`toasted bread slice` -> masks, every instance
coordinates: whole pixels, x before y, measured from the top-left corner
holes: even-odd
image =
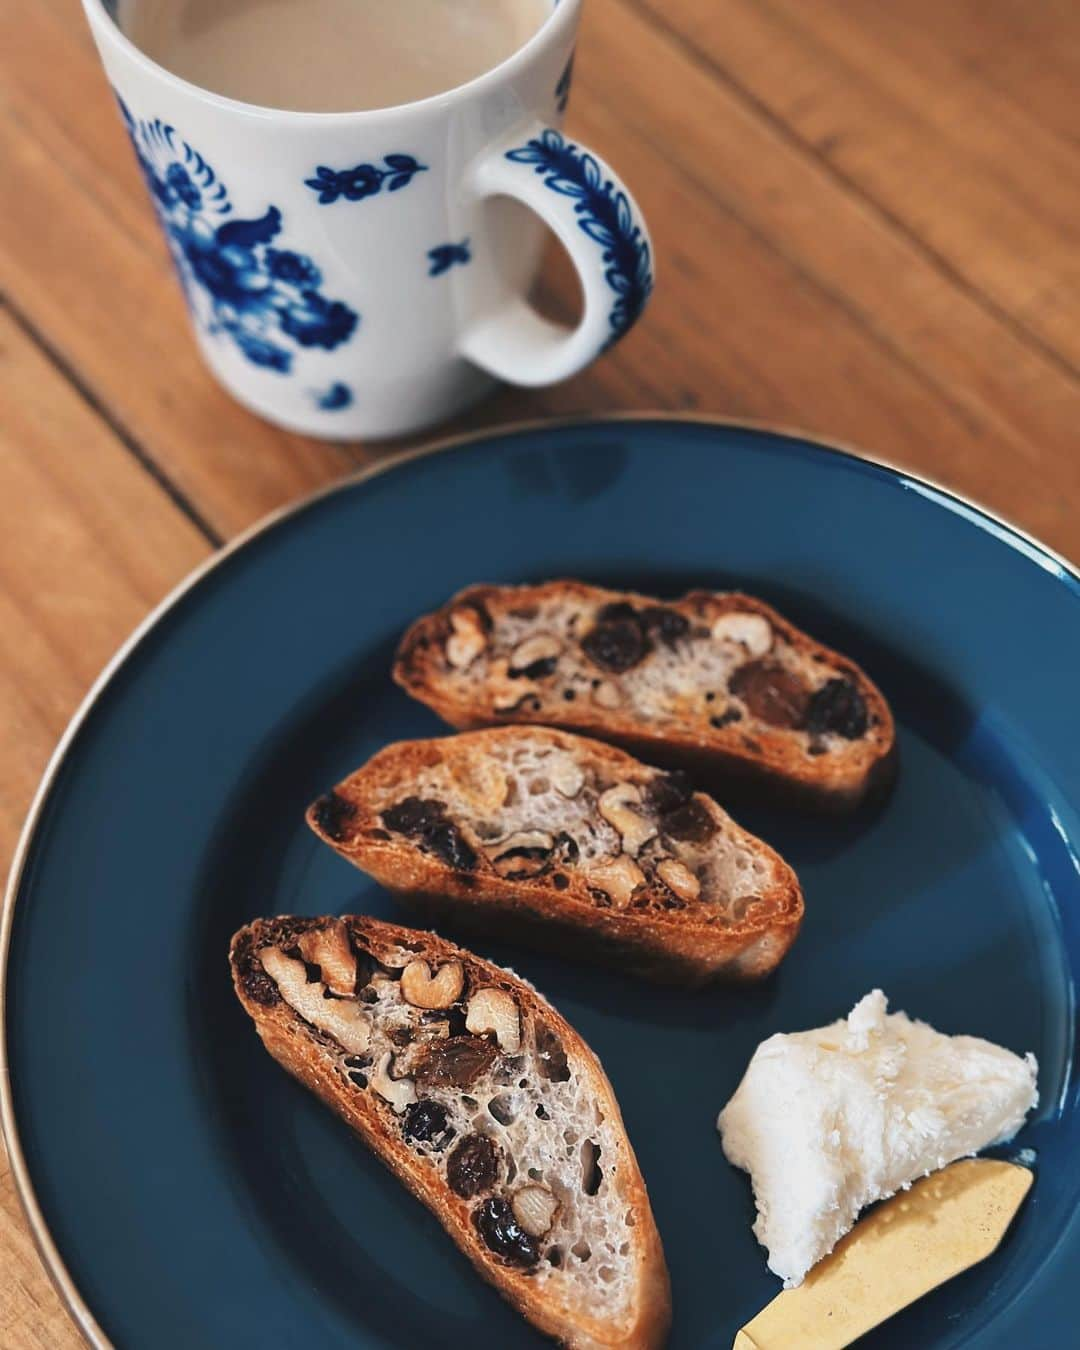
[[[516,726],[388,746],[308,811],[308,821],[323,840],[392,890],[475,930],[499,932],[666,982],[697,985],[720,976],[759,977],[774,969],[796,936],[804,909],[795,873],[772,849],[739,827],[710,797],[692,791],[685,775],[650,768],[612,746],[548,728]]]
[[[856,664],[812,640],[763,602],[743,594],[696,591],[669,603],[565,580],[520,587],[476,586],[460,593],[441,609],[414,622],[400,644],[394,668],[396,682],[458,730],[511,722],[544,723],[609,740],[655,762],[679,765],[697,773],[761,780],[808,804],[843,810],[857,804],[873,784],[888,779],[896,744],[893,719],[883,696]]]
[[[669,1279],[649,1201],[612,1089],[594,1053],[529,984],[437,936],[363,917],[319,918],[281,917],[257,920],[236,933],[229,948],[234,987],[270,1054],[341,1116],[400,1181],[429,1208],[483,1277],[538,1328],[573,1350],[650,1350],[663,1344],[670,1319]]]

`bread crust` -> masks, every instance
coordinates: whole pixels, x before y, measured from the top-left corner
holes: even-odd
[[[509,972],[435,935],[360,916],[345,916],[354,946],[379,958],[380,952],[407,946],[434,966],[455,960],[486,984],[511,991],[523,1017],[537,1017],[556,1032],[577,1069],[584,1072],[606,1119],[618,1127],[625,1150],[624,1199],[637,1216],[631,1239],[635,1272],[631,1315],[618,1327],[593,1316],[587,1306],[562,1304],[530,1274],[505,1264],[483,1245],[471,1220],[470,1206],[451,1190],[437,1170],[403,1143],[392,1109],[375,1094],[352,1086],[337,1070],[318,1033],[280,998],[268,1004],[261,995],[255,953],[263,947],[294,940],[298,934],[337,922],[332,917],[259,919],[239,930],[232,938],[229,956],[234,988],[270,1055],[343,1118],[401,1183],[432,1212],[482,1277],[534,1325],[570,1350],[657,1350],[664,1342],[670,1322],[670,1281],[644,1181],[625,1131],[615,1094],[597,1058],[581,1037],[535,989]]]
[[[896,737],[892,713],[880,690],[854,661],[814,640],[764,601],[740,592],[691,591],[676,601],[664,602],[633,592],[608,591],[567,578],[532,586],[473,585],[458,593],[443,607],[414,621],[400,642],[393,669],[394,681],[459,731],[517,722],[544,723],[612,742],[649,761],[690,770],[703,780],[728,785],[761,784],[785,802],[833,812],[847,812],[888,787],[896,771]],[[815,757],[808,756],[802,738],[755,720],[715,728],[703,711],[694,726],[665,719],[654,725],[623,706],[607,709],[584,699],[549,704],[538,712],[525,699],[519,708],[496,710],[482,680],[467,693],[446,675],[445,644],[451,632],[450,614],[470,606],[493,622],[503,615],[555,600],[579,601],[595,608],[621,602],[644,608],[660,605],[693,623],[735,612],[761,615],[781,639],[802,656],[836,676],[851,681],[864,699],[870,724],[865,735]]]
[[[794,871],[772,848],[737,825],[712,799],[699,792],[693,795],[726,837],[761,860],[772,881],[759,887],[760,902],[749,906],[743,918],[719,923],[702,904],[669,910],[599,907],[585,874],[567,867],[565,889],[556,890],[549,878],[509,879],[498,874],[479,848],[474,866],[462,871],[415,845],[410,839],[385,829],[381,813],[394,797],[407,795],[422,773],[438,763],[454,771],[484,764],[503,743],[553,747],[568,752],[582,765],[599,766],[614,780],[643,783],[657,773],[615,746],[543,727],[510,727],[389,745],[307,811],[308,824],[323,841],[426,916],[446,918],[470,931],[499,934],[579,960],[598,962],[661,983],[695,988],[717,979],[756,980],[772,972],[796,939],[804,913],[802,890]]]

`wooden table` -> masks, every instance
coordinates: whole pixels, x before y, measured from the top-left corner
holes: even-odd
[[[522,418],[612,410],[696,410],[801,427],[857,446],[937,479],[1005,514],[1075,561],[1080,553],[1080,9],[1070,0],[588,0],[569,125],[626,173],[652,225],[659,267],[659,288],[642,324],[623,345],[578,378],[548,392],[503,392],[451,430]],[[8,298],[0,332],[0,850],[6,861],[50,749],[102,663],[147,610],[195,564],[262,514],[393,450],[311,442],[262,424],[222,393],[199,364],[171,270],[76,0],[37,0],[0,8],[0,164],[0,281]],[[0,1345],[65,1350],[80,1343],[34,1253],[6,1167],[0,1177]],[[556,262],[545,287],[548,306],[570,312],[575,283]]]

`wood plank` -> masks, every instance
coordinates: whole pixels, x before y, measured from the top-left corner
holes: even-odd
[[[9,314],[0,308],[0,554],[0,720],[7,749],[0,772],[0,866],[5,874],[25,813],[56,739],[102,665],[153,604],[211,551],[207,540],[170,500]],[[7,1350],[72,1350],[82,1343],[45,1275],[24,1225],[6,1158],[0,1148],[0,1341]]]
[[[1080,328],[1075,319],[1080,298],[1080,160],[1069,145],[976,75],[937,38],[929,6],[925,25],[906,21],[903,7],[861,0],[724,0],[639,0],[659,22],[707,58],[713,70],[744,92],[910,235],[956,280],[984,296],[985,302],[1074,371],[1080,368]],[[1029,12],[1024,0],[1014,0],[1019,13]]]
[[[79,0],[41,0],[18,15],[9,9],[0,9],[0,50],[4,55],[6,95],[25,129],[53,154],[80,192],[97,199],[115,225],[156,255],[159,250],[158,227],[151,211],[147,210],[147,195],[124,133]]]
[[[907,25],[919,25],[933,33],[968,71],[1073,146],[1080,146],[1077,100],[1080,89],[1080,25],[1075,0],[952,0],[946,5],[937,0],[905,0],[897,12]]]

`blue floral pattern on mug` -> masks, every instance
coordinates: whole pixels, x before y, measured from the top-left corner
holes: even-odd
[[[321,411],[339,411],[351,406],[354,400],[352,392],[347,384],[337,381],[332,384],[324,391],[312,393],[316,405]]]
[[[344,303],[321,293],[322,275],[316,263],[306,254],[270,245],[282,231],[282,212],[272,204],[258,219],[226,219],[234,212],[226,188],[202,155],[159,119],[137,120],[118,96],[123,119],[163,228],[191,311],[209,335],[226,336],[254,364],[282,374],[291,372],[296,352],[294,346],[332,350],[352,337],[360,317]]]
[[[387,191],[394,192],[406,187],[417,173],[424,172],[428,169],[409,154],[394,153],[383,156],[383,168],[367,163],[361,163],[349,169],[337,170],[327,166],[318,166],[313,177],[305,179],[305,184],[318,194],[318,202],[322,205],[332,204],[342,198],[348,201],[357,201],[379,194],[385,185]]]
[[[435,277],[442,275],[455,265],[463,265],[471,262],[471,255],[468,238],[458,243],[449,243],[437,246],[428,251],[429,267],[428,276]]]
[[[611,346],[632,326],[644,308],[654,285],[649,245],[640,227],[635,224],[628,197],[609,180],[604,179],[597,159],[564,138],[557,130],[546,129],[541,136],[505,153],[511,161],[533,166],[553,191],[577,199],[574,208],[580,228],[604,249],[605,279],[617,297],[608,318],[612,332],[604,348]]]

